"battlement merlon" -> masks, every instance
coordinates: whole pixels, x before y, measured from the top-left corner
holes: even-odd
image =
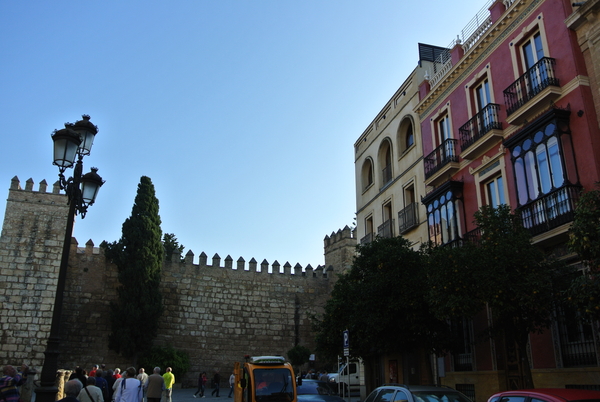
[[[294,267],[288,262],[282,265],[276,260],[271,264],[265,259],[259,264],[253,257],[249,262],[247,268],[245,260],[240,256],[234,267],[233,260],[229,254],[225,259],[222,266],[220,256],[216,253],[212,259],[212,265],[207,265],[208,259],[206,253],[202,252],[199,257],[199,264],[193,264],[194,252],[189,250],[182,261],[180,253],[174,252],[170,261],[164,261],[170,265],[177,264],[185,270],[190,267],[194,267],[195,269],[210,268],[229,269],[235,271],[254,272],[259,274],[263,273],[269,275],[284,275],[308,277],[326,279],[330,277],[335,269],[331,266],[327,267],[319,265],[314,269],[310,264],[303,268],[298,262]],[[95,247],[94,243],[91,239],[86,242],[85,247],[79,247],[77,239],[74,236],[71,241],[71,252],[78,254],[104,256],[104,250],[100,247]]]
[[[208,257],[203,251],[199,256],[199,261],[196,267],[201,268],[209,267],[230,269],[239,271],[309,277],[326,279],[332,276],[336,264],[327,263],[314,269],[310,264],[305,269],[298,263],[293,266],[288,262],[282,265],[276,260],[271,264],[265,259],[259,264],[253,257],[246,268],[246,261],[241,257],[237,260],[234,269],[233,258],[229,255],[225,258],[223,267],[221,263],[221,258],[216,252],[212,259],[212,264],[208,266]],[[38,205],[67,208],[67,196],[60,193],[60,184],[57,180],[52,187],[52,191],[48,193],[48,185],[45,179],[39,183],[38,191],[34,190],[34,182],[31,178],[26,181],[24,190],[18,177],[14,176],[11,180],[9,195],[9,201],[27,202]],[[80,247],[76,237],[71,238],[71,252],[75,255],[97,255],[104,258],[104,251],[99,247],[95,247],[94,242],[90,239],[86,242],[84,247]],[[180,253],[175,252],[170,260],[171,264],[180,264],[184,266],[194,266],[194,254],[190,249],[182,260]],[[329,243],[333,244],[345,240],[353,240],[354,232],[346,225],[344,229],[332,234]],[[327,235],[325,239],[330,239]],[[327,249],[324,254],[327,255]]]

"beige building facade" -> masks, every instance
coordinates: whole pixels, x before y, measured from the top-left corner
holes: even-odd
[[[423,225],[426,214],[420,198],[425,195],[423,161],[419,118],[413,111],[419,100],[418,87],[428,70],[432,68],[431,62],[422,59],[431,58],[437,48],[425,45],[420,45],[423,57],[419,64],[394,94],[354,144],[357,217],[357,240],[362,244],[370,242],[377,236],[388,237],[402,235],[415,245],[427,240],[427,227]]]

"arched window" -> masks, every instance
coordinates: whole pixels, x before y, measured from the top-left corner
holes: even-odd
[[[386,138],[382,143],[380,147],[379,154],[379,166],[381,171],[382,185],[384,186],[392,181],[393,174],[392,169],[392,149],[390,140]]]
[[[415,141],[414,134],[414,128],[412,119],[409,117],[404,118],[399,127],[397,136],[398,140],[399,148],[399,153],[401,154],[405,152],[413,146]]]
[[[406,130],[405,140],[406,144],[406,149],[410,148],[413,144],[414,146],[414,136],[412,123],[411,125],[410,123]]]
[[[361,177],[362,189],[365,190],[370,187],[373,183],[373,164],[371,159],[367,158],[363,163],[361,173]]]

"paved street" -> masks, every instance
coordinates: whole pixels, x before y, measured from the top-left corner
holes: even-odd
[[[205,398],[194,398],[193,395],[196,392],[197,388],[181,388],[177,387],[173,389],[173,393],[172,398],[173,402],[190,402],[194,401],[199,402],[213,402],[226,401],[228,400],[233,401],[233,397],[229,398],[227,397],[229,393],[229,388],[220,388],[220,396],[219,398],[211,396],[212,388],[207,388],[205,392]],[[164,399],[160,402],[164,402]]]

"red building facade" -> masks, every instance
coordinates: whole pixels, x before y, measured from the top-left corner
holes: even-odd
[[[592,89],[585,59],[575,31],[564,22],[576,11],[578,5],[565,0],[497,0],[478,13],[477,23],[470,26],[468,35],[455,41],[440,56],[419,87],[419,102],[415,109],[420,121],[426,194],[420,198],[426,209],[429,240],[440,246],[452,246],[476,236],[474,213],[484,205],[507,204],[522,214],[524,224],[533,236],[533,242],[547,252],[577,265],[577,256],[569,254],[565,245],[576,202],[582,189],[592,189],[600,179],[600,133]],[[536,387],[599,387],[600,379],[597,329],[558,311],[553,328],[539,335],[531,335],[527,358],[531,367]],[[498,390],[520,385],[519,373],[511,372],[511,355],[492,341],[474,345],[473,336],[481,324],[490,318],[486,311],[479,316],[454,324],[464,337],[465,349],[445,358],[443,383],[465,390],[480,399]]]

